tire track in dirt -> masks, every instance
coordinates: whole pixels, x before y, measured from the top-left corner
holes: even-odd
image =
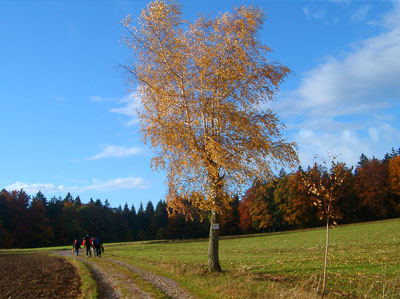
[[[105,266],[101,267],[96,262],[97,257],[89,258],[83,256],[74,256],[87,265],[95,280],[98,286],[99,298],[108,298],[112,299],[127,298],[153,298],[152,294],[145,291],[136,285],[133,279],[116,268],[115,265],[121,266],[137,275],[142,279],[149,283],[159,290],[169,298],[176,299],[196,299],[191,294],[179,286],[178,283],[168,278],[154,274],[130,264],[114,258],[100,258],[104,261],[108,262],[106,271],[103,270]],[[53,252],[58,255],[71,257],[71,251],[67,250]],[[125,295],[128,291],[129,295],[124,296],[121,291],[121,288],[125,290]]]
[[[120,290],[121,298],[138,298],[149,299],[153,298],[152,294],[147,292],[143,290],[135,283],[134,279],[122,272],[109,262],[105,265],[102,265],[102,268],[106,267],[107,269],[108,276],[111,277],[111,284],[115,286],[112,288],[117,288]],[[90,262],[92,266],[97,267],[96,262],[97,259],[90,259],[89,264]],[[106,260],[103,257],[102,260]]]
[[[99,298],[103,298],[118,299],[123,298],[116,284],[110,276],[99,268],[92,262],[86,261],[81,258],[77,257],[86,265],[87,265],[93,277],[97,284],[98,290],[98,296]]]
[[[119,260],[112,258],[104,258],[113,263],[115,263],[124,266],[138,275],[143,279],[151,284],[160,290],[170,298],[177,299],[193,299],[197,298],[193,296],[185,290],[179,286],[177,282],[176,282],[171,279],[151,273],[151,272],[140,269],[135,266]]]

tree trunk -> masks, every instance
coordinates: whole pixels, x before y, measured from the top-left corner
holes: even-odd
[[[326,239],[325,256],[324,268],[323,279],[323,285],[321,298],[323,299],[325,295],[326,289],[327,271],[327,260],[328,256],[329,238],[329,218],[327,219],[326,230]]]
[[[220,272],[221,270],[219,259],[219,214],[217,211],[213,210],[211,216],[211,221],[209,239],[208,262],[208,270],[211,272]]]
[[[329,243],[329,220],[332,197],[332,195],[331,193],[329,200],[327,212],[326,227],[326,238],[325,257],[324,265],[323,282],[322,294],[321,298],[324,299],[325,294],[326,290],[327,272],[328,253]]]

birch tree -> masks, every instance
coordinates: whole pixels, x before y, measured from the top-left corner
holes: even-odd
[[[167,205],[176,211],[185,211],[182,201],[189,202],[196,209],[209,212],[211,218],[208,267],[210,271],[221,271],[218,251],[220,214],[229,204],[229,200],[241,191],[241,186],[249,186],[254,178],[265,179],[269,178],[275,167],[291,167],[298,163],[295,144],[285,140],[281,133],[284,127],[274,113],[263,106],[273,98],[281,82],[290,72],[288,68],[276,62],[271,62],[267,57],[271,50],[257,39],[257,34],[262,28],[264,17],[262,10],[255,7],[238,7],[231,13],[224,13],[215,18],[200,16],[193,22],[183,19],[180,4],[175,2],[158,0],[150,3],[137,20],[136,26],[129,16],[122,21],[128,32],[125,38],[127,46],[132,49],[133,60],[125,66],[131,83],[137,91],[142,107],[138,110],[143,141],[154,149],[155,155],[152,160],[152,167],[156,170],[166,169],[168,186]]]
[[[342,214],[337,205],[337,201],[342,191],[342,184],[351,173],[352,169],[347,168],[345,163],[338,163],[336,156],[331,156],[331,167],[328,173],[327,162],[323,160],[323,166],[319,166],[315,163],[313,168],[308,171],[304,177],[304,185],[306,189],[312,197],[313,204],[318,208],[318,215],[320,220],[325,221],[326,227],[326,237],[324,263],[324,268],[321,295],[322,299],[325,297],[327,280],[327,273],[329,242],[329,231],[330,225],[337,226],[337,220],[342,218]]]

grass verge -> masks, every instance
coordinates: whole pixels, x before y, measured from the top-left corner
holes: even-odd
[[[85,264],[81,261],[75,258],[69,257],[62,257],[64,258],[76,268],[79,275],[80,276],[82,285],[81,286],[81,298],[90,299],[94,299],[98,298],[98,293],[97,284],[92,275],[87,265]]]

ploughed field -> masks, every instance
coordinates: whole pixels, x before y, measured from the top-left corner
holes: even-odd
[[[75,268],[64,259],[41,254],[0,254],[0,298],[56,298],[77,298],[80,294],[80,290],[81,280]]]

